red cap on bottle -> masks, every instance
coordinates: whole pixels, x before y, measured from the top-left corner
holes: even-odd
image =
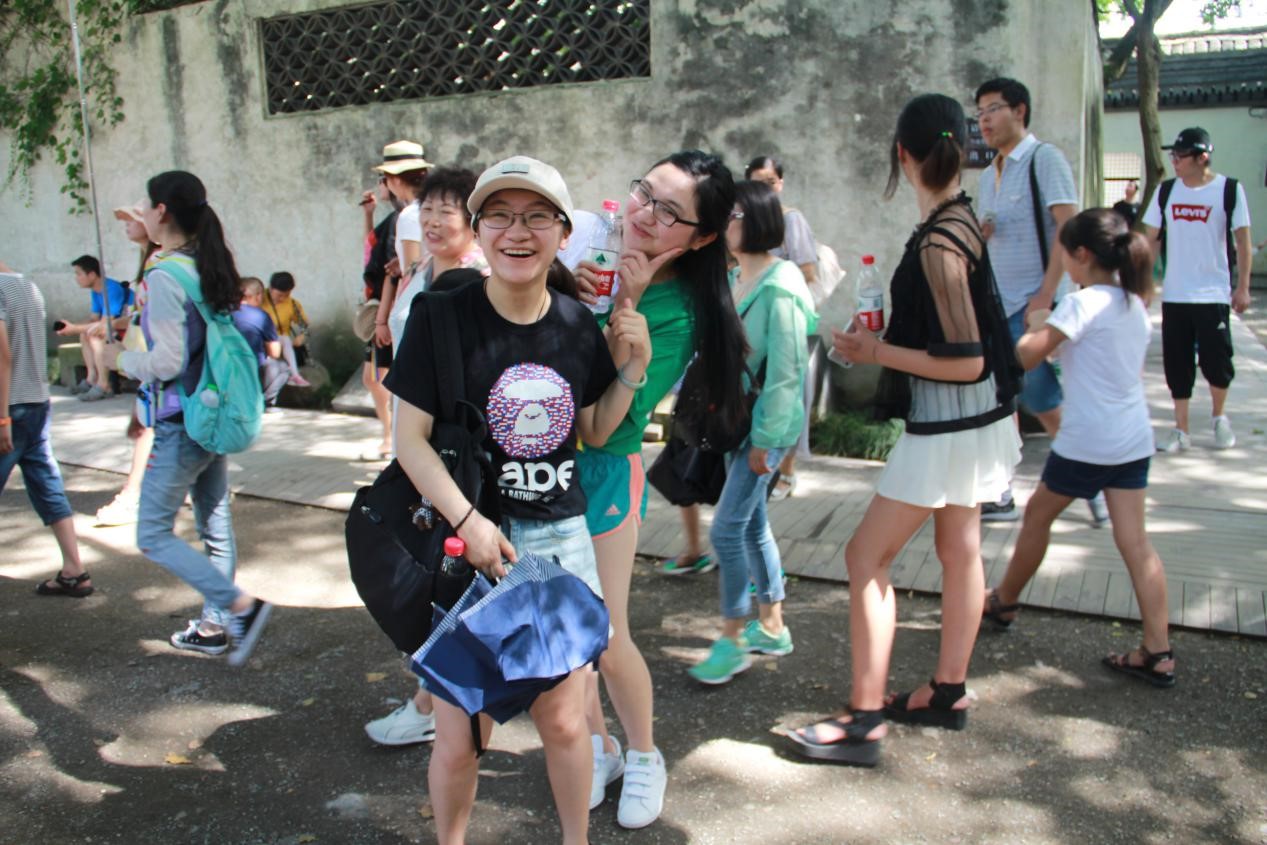
[[[609,200],[603,200],[602,207],[604,211],[613,212],[620,212],[620,203],[615,200],[607,199]]]
[[[865,265],[873,265],[875,262],[875,257],[872,255],[862,255],[862,263]]]
[[[444,542],[444,552],[446,556],[455,558],[463,556],[465,552],[465,541],[456,536],[447,538]]]

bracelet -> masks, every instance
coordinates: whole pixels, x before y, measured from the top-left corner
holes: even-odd
[[[648,382],[648,375],[644,372],[640,381],[634,382],[625,377],[623,366],[617,371],[617,378],[620,383],[629,389],[637,391],[646,386]]]
[[[452,528],[456,534],[476,509],[475,505],[473,503],[470,508],[460,521]]]

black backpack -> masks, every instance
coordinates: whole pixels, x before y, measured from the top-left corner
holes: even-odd
[[[1235,178],[1225,177],[1225,185],[1223,195],[1223,206],[1225,214],[1226,230],[1225,246],[1227,251],[1230,281],[1235,279],[1236,254],[1232,222],[1232,217],[1235,206],[1238,182]],[[1171,177],[1160,184],[1158,195],[1161,222],[1159,233],[1160,254],[1165,257],[1167,224],[1166,209],[1170,195],[1174,187],[1175,179]]]

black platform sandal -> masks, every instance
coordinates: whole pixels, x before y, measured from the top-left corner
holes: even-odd
[[[934,692],[927,708],[907,709],[912,692],[904,693],[895,696],[885,705],[884,712],[885,717],[891,720],[908,724],[924,725],[962,731],[966,726],[967,718],[967,709],[954,709],[954,705],[966,695],[966,683],[937,683],[934,679],[929,682]]]
[[[879,761],[881,739],[867,739],[869,733],[884,722],[884,710],[850,710],[850,721],[844,721],[838,718],[827,719],[815,724],[788,732],[787,736],[793,750],[804,757],[815,760],[862,767],[875,767]],[[842,731],[843,736],[831,741],[819,741],[817,728],[818,724],[830,724]]]
[[[992,589],[987,595],[983,612],[983,618],[987,619],[996,625],[999,630],[1008,630],[1017,617],[1004,618],[1003,614],[1016,614],[1020,609],[1020,604],[1002,604],[998,597],[997,591]]]
[[[1111,654],[1102,659],[1103,665],[1112,670],[1147,682],[1158,688],[1170,688],[1176,685],[1176,677],[1173,671],[1166,672],[1158,671],[1156,667],[1161,662],[1174,660],[1173,649],[1157,653],[1151,653],[1142,645],[1137,649],[1144,661],[1140,666],[1131,665],[1129,661],[1131,653],[1121,654]]]
[[[73,578],[67,578],[59,571],[51,584],[47,581],[41,581],[36,587],[36,594],[50,596],[65,596],[75,598],[82,598],[91,595],[95,588],[91,585],[83,586],[84,582],[90,580],[90,574],[86,571]]]

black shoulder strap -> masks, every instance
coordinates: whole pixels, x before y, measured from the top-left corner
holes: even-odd
[[[1166,208],[1175,183],[1175,178],[1163,180],[1158,190],[1158,204],[1161,221],[1158,235],[1159,251],[1164,261],[1166,253],[1166,243],[1167,221]]]
[[[1049,257],[1046,231],[1043,218],[1043,205],[1041,193],[1036,171],[1038,153],[1045,144],[1039,142],[1031,156],[1029,168],[1029,178],[1033,208],[1033,214],[1037,233],[1043,272],[1046,273]]]
[[[464,383],[464,372],[460,342],[457,330],[457,316],[451,294],[443,293],[422,293],[418,295],[428,297],[428,314],[432,339],[439,405],[440,419],[450,421],[457,419],[456,403],[465,400]]]
[[[1229,270],[1237,264],[1237,258],[1234,240],[1234,232],[1232,218],[1235,207],[1238,181],[1231,177],[1225,177],[1225,183],[1223,199],[1223,206],[1225,214],[1226,230],[1226,246]]]

